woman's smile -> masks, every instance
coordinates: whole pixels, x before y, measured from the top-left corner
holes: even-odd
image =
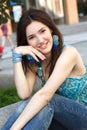
[[[39,46],[38,47],[38,48],[43,50],[47,48],[48,46],[48,42],[44,43],[43,43]]]

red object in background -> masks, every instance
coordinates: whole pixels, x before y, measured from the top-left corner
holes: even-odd
[[[2,46],[0,46],[0,54],[4,53],[3,52],[4,47]]]

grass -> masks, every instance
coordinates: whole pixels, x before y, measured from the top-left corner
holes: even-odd
[[[10,87],[6,88],[1,88],[0,91],[0,107],[3,107],[9,105],[13,103],[15,103],[21,100],[20,99],[19,96],[18,98],[17,92],[15,87]]]

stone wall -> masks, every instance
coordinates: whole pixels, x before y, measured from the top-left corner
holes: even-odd
[[[0,108],[0,130],[1,130],[2,127],[5,123],[15,110],[19,104],[21,102],[17,102],[17,103],[12,104],[5,107]]]

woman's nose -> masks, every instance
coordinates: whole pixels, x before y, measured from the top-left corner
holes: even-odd
[[[44,40],[43,39],[41,36],[38,36],[37,39],[38,43],[43,43]]]

